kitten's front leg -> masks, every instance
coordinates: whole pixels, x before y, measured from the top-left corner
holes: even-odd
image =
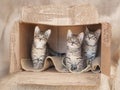
[[[33,60],[33,68],[36,69],[41,69],[43,66],[43,61],[40,59],[37,59]]]
[[[38,69],[38,60],[40,59],[36,59],[34,60],[33,61],[33,67],[34,69]]]

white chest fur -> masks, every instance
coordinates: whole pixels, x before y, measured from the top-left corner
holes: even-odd
[[[32,53],[32,57],[33,59],[42,58],[43,57],[44,59],[46,52],[46,47],[42,48],[37,48],[33,46],[32,48],[32,52],[30,53]]]

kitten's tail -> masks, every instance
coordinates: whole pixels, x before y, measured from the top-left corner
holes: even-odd
[[[48,43],[47,44],[47,49],[50,56],[55,56],[64,57],[65,55],[65,53],[60,53],[56,51],[55,51],[50,47]]]

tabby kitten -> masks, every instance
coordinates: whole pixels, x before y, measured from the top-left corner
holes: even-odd
[[[81,54],[81,45],[83,40],[84,34],[83,32],[78,35],[76,35],[72,34],[72,31],[70,30],[68,30],[67,37],[67,46],[66,57],[63,61],[64,65],[67,67],[70,72],[74,72],[81,71],[83,68],[83,60]]]
[[[86,61],[87,66],[89,63],[91,66],[91,61],[95,59],[97,50],[97,44],[101,31],[100,29],[99,29],[94,32],[89,31],[87,27],[85,33],[85,34],[83,42],[83,56]]]
[[[38,26],[36,26],[35,29],[34,34],[34,38],[32,46],[32,50],[31,54],[33,63],[33,67],[36,69],[42,68],[43,66],[44,61],[46,56],[46,47],[47,49],[46,45],[49,38],[51,34],[51,30],[44,31],[46,32],[44,33],[41,31],[40,30]]]

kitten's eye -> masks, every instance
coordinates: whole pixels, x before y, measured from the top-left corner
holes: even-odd
[[[34,36],[35,39],[39,39],[39,36]]]
[[[34,37],[36,38],[39,37],[35,35]]]
[[[42,40],[42,38],[39,38],[39,40]]]

